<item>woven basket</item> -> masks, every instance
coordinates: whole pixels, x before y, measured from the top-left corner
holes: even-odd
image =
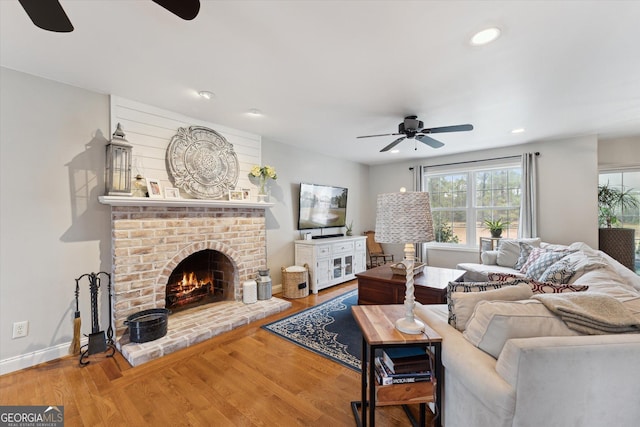
[[[306,263],[303,267],[299,266],[282,267],[283,296],[286,298],[302,298],[308,296],[309,292],[308,273],[308,265]]]
[[[391,265],[390,267],[394,275],[401,275],[405,276],[406,274],[406,266],[401,262],[399,262],[399,263]],[[414,276],[420,274],[423,270],[426,264],[422,263],[418,263],[420,262],[414,264]]]

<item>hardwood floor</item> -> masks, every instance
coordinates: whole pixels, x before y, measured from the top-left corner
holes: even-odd
[[[360,374],[265,331],[260,326],[319,303],[357,287],[356,281],[352,281],[304,298],[291,300],[294,305],[289,310],[221,335],[199,344],[134,368],[118,352],[112,359],[97,355],[90,356],[91,363],[82,369],[76,357],[68,357],[0,377],[0,405],[64,405],[65,426],[331,426],[356,426],[349,403],[360,397]],[[377,408],[376,417],[378,426],[403,426],[410,425],[401,407],[392,406]]]

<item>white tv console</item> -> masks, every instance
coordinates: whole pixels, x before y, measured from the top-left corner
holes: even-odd
[[[309,275],[310,291],[315,294],[320,290],[343,282],[355,279],[355,274],[366,270],[366,236],[349,236],[343,237],[328,238],[311,240],[295,240],[295,264],[301,266],[306,263],[309,267]]]

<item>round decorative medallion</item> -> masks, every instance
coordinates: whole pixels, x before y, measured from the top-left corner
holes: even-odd
[[[191,126],[187,128],[179,128],[177,134],[173,136],[167,149],[167,163],[175,186],[183,190],[194,197],[202,199],[218,199],[228,195],[228,190],[234,189],[238,181],[239,169],[238,159],[233,147],[223,136],[211,129],[205,127]]]

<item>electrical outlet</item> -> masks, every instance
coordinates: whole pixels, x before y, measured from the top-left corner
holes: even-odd
[[[29,322],[27,321],[23,321],[19,322],[14,322],[13,325],[13,333],[12,337],[13,339],[22,337],[26,337],[28,334],[28,330]]]

